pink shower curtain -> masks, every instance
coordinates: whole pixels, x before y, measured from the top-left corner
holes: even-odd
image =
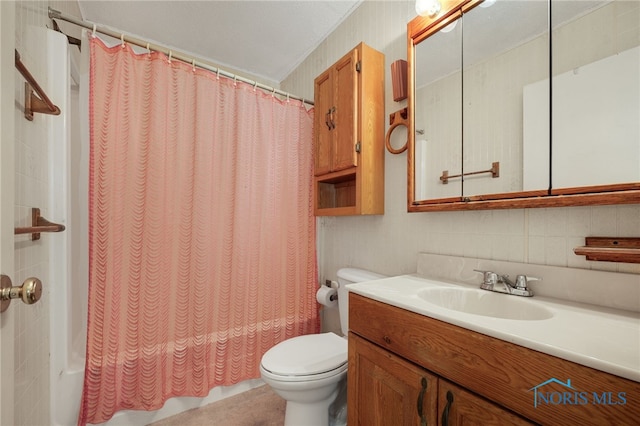
[[[259,376],[259,361],[266,350],[286,338],[320,331],[314,292],[316,288],[315,223],[312,206],[312,114],[298,101],[285,102],[246,84],[235,82],[156,53],[135,54],[129,46],[106,47],[97,37],[91,40],[90,130],[91,134],[90,187],[90,274],[87,358],[79,424],[104,422],[120,409],[158,410],[172,396],[204,396],[215,386],[232,384]]]

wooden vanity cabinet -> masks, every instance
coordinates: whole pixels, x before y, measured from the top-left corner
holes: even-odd
[[[440,422],[435,424],[450,425],[522,425],[530,425],[534,424],[506,410],[495,404],[444,379],[439,379],[438,384],[438,410]]]
[[[348,406],[349,425],[390,424],[424,424],[416,414],[422,376],[428,380],[423,406],[428,407],[427,424],[480,424],[484,425],[527,424],[633,425],[640,419],[640,383],[594,369],[383,303],[350,292],[349,297],[349,329]],[[552,404],[536,403],[536,391],[551,393]],[[371,419],[376,416],[397,420],[383,423]],[[572,388],[568,389],[557,383],[570,381]],[[437,411],[432,411],[435,398]]]
[[[348,387],[348,425],[372,426],[436,424],[437,396],[437,376],[351,333],[348,345],[349,350]]]
[[[504,424],[517,425],[527,425],[531,423],[474,394],[469,392],[390,352],[371,343],[352,333],[349,337],[348,402],[349,425],[375,426],[402,425],[461,425],[465,424],[500,425]]]
[[[316,215],[339,215],[384,214],[384,55],[361,42],[314,80],[315,119],[314,123],[315,173],[314,203]]]

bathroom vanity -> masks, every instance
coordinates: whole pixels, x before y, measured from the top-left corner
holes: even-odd
[[[349,330],[348,407],[349,425],[423,424],[594,424],[634,424],[640,417],[640,343],[633,337],[640,330],[638,313],[608,310],[595,311],[595,323],[585,318],[591,314],[577,304],[564,305],[543,301],[521,301],[518,296],[500,295],[503,305],[515,304],[515,311],[498,309],[498,317],[457,312],[427,302],[429,290],[416,290],[422,281],[437,292],[450,290],[494,295],[465,285],[458,287],[445,282],[440,290],[432,281],[413,276],[407,276],[349,286]],[[591,330],[565,345],[562,341],[573,340],[572,322],[576,319]],[[595,360],[597,368],[587,366],[599,352],[608,353],[607,346],[612,347],[613,358]],[[545,334],[549,334],[549,344],[545,345]],[[527,303],[536,308],[527,311]],[[476,330],[489,330],[488,334]]]

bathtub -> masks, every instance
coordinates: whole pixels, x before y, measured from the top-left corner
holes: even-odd
[[[69,46],[64,35],[50,30],[34,29],[37,42],[47,46],[48,76],[50,96],[61,109],[61,119],[52,120],[48,137],[50,197],[48,219],[66,225],[66,230],[52,238],[43,238],[49,245],[50,283],[48,293],[49,301],[50,347],[50,425],[77,425],[84,376],[86,341],[88,270],[88,177],[89,151],[88,112],[88,46],[81,55],[76,46]],[[230,386],[215,387],[205,398],[187,397],[169,399],[160,410],[150,412],[133,410],[124,410],[116,413],[105,425],[143,425],[244,392],[264,384],[259,378]]]

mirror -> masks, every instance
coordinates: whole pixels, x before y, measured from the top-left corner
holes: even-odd
[[[526,173],[523,169],[523,90],[531,83],[548,80],[549,70],[549,42],[548,19],[549,9],[547,1],[496,1],[495,3],[483,2],[477,7],[463,14],[462,21],[464,36],[462,43],[463,57],[463,118],[461,122],[463,134],[463,173],[470,173],[491,169],[494,163],[499,163],[499,176],[489,173],[463,176],[463,198],[486,194],[521,192],[525,190],[546,190],[548,186],[548,165],[543,164],[537,165],[542,179],[524,187]],[[549,117],[549,90],[542,87],[536,92],[540,102],[533,105],[537,117]],[[548,122],[540,122],[535,129],[536,134],[549,135]],[[538,151],[548,150],[548,142],[541,138],[534,144]]]
[[[633,1],[592,1],[575,2],[561,1],[554,5],[553,53],[552,138],[552,188],[561,188],[621,184],[627,182],[640,182],[640,3]]]
[[[462,26],[459,19],[454,21],[445,29],[437,32],[415,47],[416,68],[415,81],[415,144],[416,178],[415,194],[417,199],[434,198],[438,199],[459,196],[462,192],[462,179],[452,179],[445,185],[438,179],[443,171],[447,171],[448,176],[462,173],[462,133],[459,126],[462,121]],[[439,58],[435,62],[432,58]]]
[[[409,98],[408,211],[538,207],[595,204],[640,203],[640,54],[638,44],[640,25],[640,7],[634,2],[620,0],[608,1],[524,1],[502,0],[493,1],[464,0],[444,2],[440,14],[434,18],[418,17],[408,24]]]

